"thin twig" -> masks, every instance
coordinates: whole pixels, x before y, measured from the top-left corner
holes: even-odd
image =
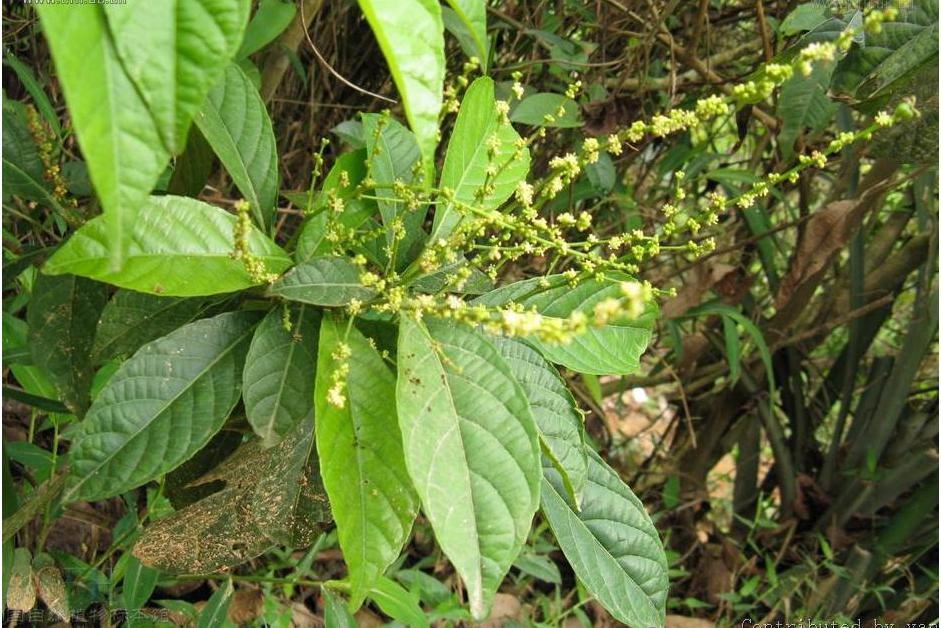
[[[332,74],[343,83],[356,91],[393,104],[397,104],[397,101],[370,91],[358,86],[347,79],[343,76],[323,57],[311,38],[308,29],[304,28],[304,35],[306,39],[320,63]],[[304,6],[302,2],[301,9],[302,22],[306,23],[304,12]]]

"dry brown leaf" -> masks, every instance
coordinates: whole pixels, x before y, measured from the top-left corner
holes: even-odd
[[[291,609],[292,617],[291,621],[294,628],[320,628],[323,624],[322,620],[319,618],[301,602],[291,602]]]
[[[261,615],[264,605],[264,595],[262,591],[258,589],[237,589],[234,593],[228,609],[227,616],[230,621],[237,625],[246,625]]]
[[[775,300],[775,306],[779,311],[777,318],[787,321],[793,318],[791,310],[800,311],[817,287],[820,279],[833,262],[837,255],[847,244],[866,213],[875,206],[891,183],[891,179],[885,179],[868,188],[857,199],[834,201],[812,215],[806,225],[796,250],[792,256],[788,272],[781,281]],[[782,313],[787,308],[787,314]]]
[[[666,301],[662,307],[662,314],[668,318],[678,318],[684,314],[690,309],[700,304],[707,293],[727,276],[737,270],[735,266],[713,258],[697,264],[689,271],[685,285],[679,290],[676,296]]]

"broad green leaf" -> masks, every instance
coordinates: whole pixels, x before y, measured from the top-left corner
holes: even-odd
[[[71,474],[65,497],[66,501],[103,499],[139,486],[174,468],[197,452],[219,430],[239,399],[245,354],[258,317],[250,312],[233,312],[191,323],[145,346],[120,367],[96,399],[75,436],[69,454]]]
[[[573,100],[559,94],[551,93],[537,93],[523,99],[512,111],[510,115],[510,121],[533,126],[559,127],[564,128],[582,126],[579,105]],[[561,108],[562,115],[558,115]],[[546,119],[548,115],[552,119]]]
[[[191,198],[169,196],[153,197],[125,212],[133,220],[124,268],[119,272],[113,271],[108,264],[113,243],[101,217],[93,219],[80,228],[47,262],[43,269],[48,274],[70,273],[102,281],[133,290],[164,296],[201,296],[242,290],[256,284],[241,261],[233,259],[235,216],[221,209]],[[253,229],[248,237],[249,250],[264,262],[270,273],[281,273],[291,264],[290,258],[277,245],[258,230]]]
[[[263,448],[257,439],[245,443],[212,471],[190,485],[196,487],[223,483],[222,489],[148,526],[132,551],[143,563],[167,573],[208,573],[232,567],[259,555],[275,546],[303,547],[309,545],[324,529],[330,518],[329,506],[318,471],[318,463],[313,444],[313,420],[306,420],[296,427],[292,434],[273,447]]]
[[[571,504],[577,508],[587,479],[587,456],[585,452],[583,416],[564,381],[551,365],[535,350],[524,343],[513,339],[496,337],[491,340],[522,388],[529,402],[538,431],[545,461],[559,472]]]
[[[894,83],[926,62],[937,64],[938,44],[938,3],[933,0],[917,0],[899,12],[898,19],[884,23],[879,33],[869,33],[852,47],[846,57],[840,61],[833,78],[832,88],[836,93],[852,95],[860,99],[873,98],[884,92]]]
[[[802,75],[793,76],[782,86],[778,106],[778,115],[783,122],[778,140],[784,159],[790,159],[794,154],[794,142],[806,127],[813,132],[819,132],[826,128],[836,111],[837,105],[826,95],[832,73],[835,66],[831,64],[816,64],[812,73],[808,78]]]
[[[137,558],[131,555],[128,560],[124,577],[122,590],[124,606],[132,611],[142,608],[154,592],[159,576],[159,572],[143,565]]]
[[[536,339],[526,339],[550,361],[583,373],[600,375],[631,374],[639,368],[639,360],[650,340],[653,324],[659,312],[655,302],[648,302],[645,314],[634,320],[618,320],[600,328],[590,327],[584,332],[573,336],[568,344],[542,342]],[[478,298],[473,302],[493,306],[501,306],[514,302],[536,310],[544,316],[564,318],[576,311],[584,312],[590,317],[595,305],[604,299],[621,296],[619,282],[632,279],[618,273],[609,273],[606,281],[591,280],[583,281],[573,287],[560,274],[547,277],[549,287],[542,287],[543,279],[539,278],[510,284]]]
[[[239,58],[246,57],[260,50],[272,41],[286,29],[294,17],[297,9],[295,4],[281,0],[260,0],[257,10],[246,29],[244,38],[236,56]]]
[[[234,595],[234,587],[231,579],[227,579],[210,597],[208,601],[201,611],[198,620],[196,624],[197,628],[216,628],[228,624],[227,617],[228,610]]]
[[[379,198],[377,202],[380,214],[386,227],[386,244],[391,246],[394,242],[393,223],[397,216],[406,212],[391,186],[398,180],[410,184],[414,177],[414,165],[421,156],[419,147],[414,134],[396,121],[388,117],[375,114],[366,114],[362,116],[364,135],[367,147],[367,161],[369,165],[369,176],[376,184],[375,196]],[[424,215],[420,215],[417,220],[419,228]],[[415,223],[415,219],[411,219],[409,226]],[[418,215],[417,211],[409,216]]]
[[[436,210],[431,239],[446,238],[461,221],[459,203],[485,209],[496,209],[513,194],[519,182],[525,179],[529,170],[530,158],[528,149],[516,147],[520,137],[510,124],[501,124],[495,105],[493,81],[485,76],[473,82],[465,94],[448,146],[439,186],[454,191],[454,198]],[[494,138],[499,141],[499,148],[492,150],[491,143]],[[487,176],[488,169],[496,169],[496,176]]]
[[[645,628],[663,625],[668,585],[666,557],[657,531],[640,501],[609,466],[591,451],[588,458],[588,479],[580,512],[576,514],[566,502],[560,478],[554,470],[548,469],[542,483],[542,510],[566,558],[582,583],[617,620],[632,627]]]
[[[359,4],[369,23],[383,52],[400,95],[408,122],[416,136],[424,164],[427,183],[433,178],[438,129],[438,116],[441,110],[443,85],[445,70],[443,27],[440,5],[437,0],[359,0]]]
[[[413,491],[405,464],[395,405],[395,377],[377,351],[360,331],[351,326],[347,334],[345,321],[327,315],[322,322],[317,372],[316,403],[316,439],[323,479],[337,526],[340,546],[349,572],[351,609],[359,607],[379,578],[398,556],[407,539],[418,509],[418,500]],[[340,366],[337,350],[344,343],[349,349],[349,373],[340,381],[345,397],[344,407],[337,407],[330,402],[329,391],[338,382],[333,378]]]
[[[265,318],[255,332],[248,353],[243,374],[243,396],[247,419],[265,447],[274,445],[291,432],[305,419],[309,420],[314,410],[314,376],[318,343],[319,313],[309,306],[297,305],[287,309],[291,329],[285,329],[284,308],[274,308]]]
[[[231,177],[233,182],[250,205],[257,224],[265,228],[270,227],[278,190],[278,165],[277,148],[271,121],[258,91],[245,74],[237,65],[231,63],[213,86],[195,118],[197,126]]]
[[[326,307],[336,307],[348,305],[354,298],[364,302],[370,300],[375,294],[374,290],[362,285],[359,279],[359,269],[344,257],[313,257],[291,270],[270,286],[269,293],[291,301]]]
[[[486,4],[485,0],[447,0],[454,14],[459,20],[467,37],[472,44],[471,53],[465,48],[469,57],[475,57],[479,60],[482,69],[486,74],[489,57],[489,41],[487,35]],[[462,40],[462,47],[465,47]]]
[[[207,299],[191,298],[163,297],[126,290],[119,290],[105,306],[98,322],[92,353],[92,362],[98,364],[114,358],[127,358],[146,343],[161,337],[196,318],[212,304]]]
[[[99,228],[110,242],[105,263],[113,273],[121,268],[131,239],[130,232],[136,222],[130,214],[144,204],[170,156],[146,102],[121,62],[108,26],[103,5],[93,4],[70,5],[44,4],[36,6],[55,63],[58,80],[63,89],[70,116],[92,181],[105,213],[99,220]]]
[[[880,62],[869,75],[865,82],[857,90],[857,96],[869,99],[876,98],[885,93],[893,86],[897,85],[899,81],[917,69],[928,65],[937,67],[939,40],[939,26],[937,22],[925,28],[914,37],[907,41],[890,55]]]
[[[496,590],[519,551],[528,534],[538,499],[539,453],[537,430],[524,392],[507,365],[487,339],[470,329],[440,321],[419,322],[403,316],[399,337],[396,400],[408,471],[437,540],[466,585],[472,615],[479,621],[487,616]]]
[[[250,4],[249,0],[169,0],[158,2],[147,0],[128,0],[124,4],[103,4],[110,34],[123,68],[149,109],[163,143],[170,155],[182,152],[193,117],[199,109],[210,88],[238,49],[247,20]]]
[[[34,365],[53,381],[59,396],[70,412],[81,416],[88,406],[92,371],[90,359],[95,327],[107,300],[107,287],[103,284],[71,275],[55,277],[39,274],[36,279],[27,312],[29,327],[28,342]]]
[[[785,36],[790,36],[803,31],[808,31],[812,30],[824,22],[828,19],[828,11],[826,6],[821,3],[808,3],[799,5],[786,16],[779,28],[779,32]]]

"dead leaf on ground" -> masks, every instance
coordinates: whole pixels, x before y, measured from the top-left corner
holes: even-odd
[[[520,620],[522,607],[518,597],[513,595],[502,593],[497,593],[494,598],[491,613],[488,619],[480,624],[480,628],[501,628],[511,621],[514,622]]]
[[[314,613],[301,602],[293,602],[291,605],[292,620],[291,620],[293,628],[320,628],[324,623]]]
[[[237,589],[234,593],[228,611],[227,616],[229,620],[237,625],[246,625],[261,615],[264,604],[264,595],[262,591],[258,589]]]

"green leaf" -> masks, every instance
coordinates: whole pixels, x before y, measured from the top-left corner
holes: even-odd
[[[271,121],[260,95],[245,73],[236,64],[230,64],[211,90],[195,118],[197,126],[231,177],[233,182],[250,205],[257,224],[266,228],[270,226],[278,192],[278,165],[277,148]]]
[[[765,368],[771,398],[774,398],[775,383],[773,367],[770,350],[759,327],[735,308],[731,306],[719,303],[705,303],[688,311],[683,318],[693,318],[705,315],[718,315],[731,320],[740,325],[751,337],[756,346]]]
[[[578,103],[562,95],[553,93],[537,93],[523,99],[512,111],[510,115],[510,121],[533,126],[540,126],[564,128],[575,128],[583,125],[580,115],[580,109]],[[562,116],[558,115],[560,107],[563,111]],[[546,116],[552,116],[550,121]]]
[[[806,127],[813,132],[819,132],[826,128],[836,111],[837,105],[826,95],[832,73],[835,66],[831,64],[816,64],[811,75],[807,77],[800,75],[792,77],[782,86],[778,106],[778,114],[783,123],[778,139],[784,159],[791,159],[794,154],[794,142]]]
[[[274,445],[291,432],[304,420],[312,418],[314,407],[314,376],[318,342],[319,314],[315,310],[303,304],[288,308],[291,330],[285,328],[283,308],[276,308],[269,312],[255,332],[248,353],[243,374],[243,396],[247,419],[265,447]]]
[[[386,244],[391,246],[395,243],[393,223],[397,216],[407,211],[397,198],[392,187],[397,179],[405,183],[412,183],[414,176],[414,165],[421,156],[419,147],[415,135],[395,120],[376,114],[364,114],[362,118],[364,134],[367,147],[367,162],[369,166],[369,176],[376,184],[375,194],[379,199],[377,203],[382,220],[386,227]],[[408,226],[419,228],[424,216],[415,211],[406,215]],[[417,225],[415,219],[410,216],[417,216]]]
[[[324,523],[330,520],[329,506],[318,471],[318,463],[313,444],[313,421],[307,420],[298,425],[292,434],[273,447],[263,448],[257,439],[245,443],[213,470],[189,486],[208,487],[222,483],[223,488],[167,517],[154,522],[144,530],[133,551],[142,562],[167,573],[209,573],[230,568],[259,555],[275,546],[303,547],[310,544],[325,528]]]
[[[125,267],[119,273],[111,269],[108,262],[112,253],[113,242],[101,217],[93,219],[80,228],[45,264],[43,271],[55,275],[69,273],[87,277],[137,291],[166,296],[201,296],[241,290],[256,285],[241,261],[233,259],[235,216],[221,209],[190,198],[170,196],[154,197],[143,203],[127,210],[126,215],[133,219]],[[249,250],[263,261],[269,273],[282,273],[291,263],[290,258],[272,241],[254,228],[248,238]]]
[[[467,328],[439,321],[423,322],[402,318],[398,347],[398,375],[396,397],[407,468],[438,542],[466,584],[472,615],[480,621],[487,616],[496,590],[517,555],[529,531],[538,499],[539,453],[537,431],[525,394],[496,350],[483,336]]]
[[[562,584],[561,574],[558,567],[551,559],[546,556],[532,553],[522,553],[512,565],[522,572],[545,582],[560,585]]]
[[[54,413],[69,413],[69,409],[63,404],[56,400],[36,395],[8,386],[3,386],[3,393],[5,396],[43,411]]]
[[[799,5],[785,17],[779,28],[779,32],[785,36],[790,36],[803,31],[808,31],[812,30],[824,22],[828,19],[828,11],[826,6],[821,3],[808,3]]]
[[[726,350],[726,355],[729,365],[730,375],[732,382],[737,382],[741,371],[741,344],[735,320],[728,316],[722,316],[724,339]]]
[[[210,302],[201,298],[162,297],[128,290],[119,290],[105,306],[99,320],[92,350],[92,363],[99,364],[114,358],[126,358],[146,343],[161,337],[195,319],[210,306]]]
[[[355,327],[347,329],[344,321],[328,316],[322,322],[317,373],[316,402],[316,439],[323,479],[337,525],[340,546],[349,572],[351,609],[358,608],[385,570],[399,555],[407,539],[418,508],[417,497],[412,490],[405,464],[395,405],[395,377],[378,353]],[[338,349],[343,343],[349,348],[348,373],[338,381],[334,378],[341,368]],[[338,383],[342,386],[346,400],[342,408],[330,404],[329,391]]]
[[[396,582],[386,577],[381,577],[371,591],[369,596],[385,614],[404,625],[417,628],[426,628],[431,625],[421,608],[419,596],[415,593],[406,590]]]
[[[846,57],[840,61],[833,78],[832,88],[836,93],[854,96],[860,99],[874,98],[883,93],[892,85],[923,64],[933,62],[937,65],[938,43],[938,3],[933,1],[917,1],[899,12],[898,19],[884,23],[880,32],[866,34],[863,40],[852,47]]]
[[[354,299],[368,302],[375,294],[374,290],[362,285],[359,279],[359,269],[344,257],[314,257],[292,269],[273,284],[269,290],[269,294],[293,301],[326,307],[338,307],[347,305]]]
[[[600,375],[631,374],[639,368],[639,360],[650,340],[653,325],[660,311],[652,300],[643,315],[635,320],[622,320],[613,322],[600,328],[591,327],[581,334],[574,335],[569,344],[555,344],[532,339],[526,339],[550,361],[583,373]],[[560,275],[547,276],[548,287],[542,288],[543,278],[527,280],[505,286],[479,298],[473,302],[493,306],[503,306],[515,301],[527,308],[534,308],[544,316],[564,319],[577,310],[590,316],[596,304],[604,299],[621,296],[619,282],[632,280],[629,276],[618,273],[608,273],[606,281],[591,280],[583,281],[573,287]]]
[[[555,370],[538,352],[522,342],[507,338],[496,337],[491,340],[526,395],[539,433],[542,450],[545,457],[543,464],[552,466],[560,473],[570,502],[577,510],[587,478],[587,456],[585,452],[583,417],[564,381]]]
[[[103,4],[110,34],[122,66],[148,108],[167,151],[171,154],[182,153],[192,119],[202,104],[210,88],[238,49],[247,20],[250,4],[249,0],[173,0],[161,2],[146,0],[129,0],[123,4]]]
[[[337,595],[333,593],[326,587],[322,587],[321,591],[324,601],[324,622],[325,628],[356,628],[357,624],[355,619],[349,611],[347,606]]]
[[[581,582],[617,620],[633,627],[644,628],[663,625],[668,585],[666,557],[656,529],[640,501],[609,466],[593,452],[589,452],[588,479],[580,513],[575,513],[565,501],[560,478],[553,470],[547,470],[542,485],[542,510],[564,554]]]
[[[234,595],[234,587],[231,579],[227,579],[210,597],[208,601],[201,611],[197,623],[197,628],[216,628],[228,624],[227,616],[228,610]]]
[[[128,561],[123,581],[122,593],[124,606],[130,610],[136,610],[142,608],[154,592],[159,576],[159,572],[143,565],[137,558],[132,555],[128,557]]]
[[[448,0],[449,5],[462,24],[473,47],[469,53],[467,47],[465,50],[469,57],[476,56],[481,65],[482,71],[486,74],[489,57],[489,41],[487,35],[486,4],[485,0]],[[461,42],[463,48],[465,43]]]
[[[145,346],[119,368],[94,402],[73,441],[69,454],[71,474],[65,497],[66,501],[103,499],[139,486],[174,468],[197,452],[219,430],[240,397],[241,374],[248,345],[258,317],[250,312],[234,312],[191,323]]]
[[[501,123],[495,105],[493,81],[485,76],[473,82],[465,94],[448,146],[439,186],[453,190],[454,197],[436,211],[431,240],[446,238],[460,222],[461,216],[455,205],[459,203],[486,209],[496,209],[514,193],[518,183],[526,178],[530,163],[529,151],[525,147],[519,155],[516,143],[520,138],[511,125]],[[500,143],[499,147],[492,155],[489,143],[494,136]],[[488,168],[496,168],[497,174],[491,177],[486,176]],[[483,193],[484,183],[493,188],[487,193]]]
[[[438,128],[438,116],[441,110],[445,65],[443,29],[440,5],[437,0],[359,0],[359,4],[369,23],[383,52],[402,100],[407,119],[416,136],[424,164],[427,183],[431,181],[433,177]]]
[[[169,159],[170,153],[162,140],[154,118],[140,92],[126,71],[119,57],[107,23],[103,5],[93,4],[72,5],[45,4],[36,6],[55,63],[57,74],[90,176],[105,214],[98,219],[100,232],[107,233],[109,258],[106,262],[112,272],[120,269],[130,242],[130,231],[134,226],[133,211],[146,203],[146,199]]]
[[[3,64],[11,68],[33,101],[36,107],[59,139],[63,136],[60,120],[43,87],[37,80],[30,67],[21,61],[8,50],[4,55]]]
[[[244,38],[236,56],[238,58],[246,57],[260,50],[271,42],[286,29],[294,17],[297,9],[295,4],[278,0],[261,0],[255,14],[252,18],[246,30]]]
[[[72,275],[56,277],[39,274],[36,279],[27,312],[29,326],[28,343],[32,353],[33,364],[51,379],[62,401],[71,412],[81,416],[88,406],[92,371],[90,359],[95,327],[107,300],[107,286]]]

